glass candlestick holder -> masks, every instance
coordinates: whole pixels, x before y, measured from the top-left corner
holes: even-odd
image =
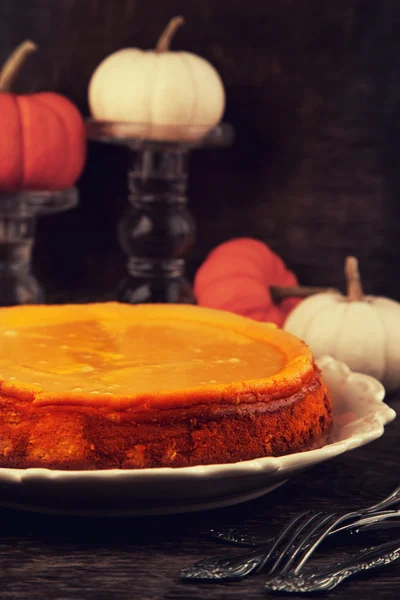
[[[127,176],[129,206],[119,222],[117,235],[120,246],[127,256],[127,275],[120,283],[117,290],[117,300],[130,304],[145,303],[193,303],[194,299],[191,287],[185,276],[185,260],[195,241],[196,231],[195,223],[187,205],[187,195],[190,151],[198,148],[225,147],[233,142],[233,128],[227,124],[222,124],[207,132],[194,127],[154,126],[143,124],[108,122],[88,120],[87,131],[89,139],[100,142],[125,146],[131,151],[130,164]]]
[[[31,271],[31,258],[35,235],[36,218],[42,215],[55,213],[73,208],[78,202],[78,193],[74,187],[63,191],[36,191],[4,192],[0,193],[0,306],[9,306],[23,304],[39,304],[45,301],[44,291]]]

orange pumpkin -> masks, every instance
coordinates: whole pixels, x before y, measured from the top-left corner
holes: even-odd
[[[81,114],[71,101],[59,94],[51,92],[45,92],[27,95],[16,95],[9,92],[12,83],[25,60],[37,47],[32,42],[26,41],[15,50],[6,62],[0,74],[0,189],[4,191],[30,189],[44,189],[48,190],[65,189],[74,184],[84,167],[86,154],[86,139],[84,123]]]
[[[287,269],[281,258],[266,245],[258,240],[247,238],[238,238],[223,243],[212,251],[198,270],[195,279],[194,290],[198,305],[229,311],[261,321],[269,321],[281,326],[289,313],[301,300],[300,298],[286,298],[277,305],[272,300],[270,286],[288,287],[299,286],[294,274]]]

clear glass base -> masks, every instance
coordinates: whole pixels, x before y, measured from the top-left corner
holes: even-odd
[[[202,128],[179,126],[159,126],[131,123],[113,123],[87,120],[87,132],[90,139],[100,142],[126,146],[131,150],[131,167],[128,173],[129,207],[118,224],[118,242],[128,258],[127,265],[128,276],[118,285],[117,296],[118,301],[134,304],[139,303],[194,303],[194,297],[190,285],[184,276],[186,258],[195,241],[196,225],[187,205],[187,188],[190,152],[196,148],[219,147],[229,146],[233,139],[233,128],[226,123],[209,130]]]
[[[21,304],[37,304],[45,302],[45,296],[43,290],[31,271],[31,258],[35,235],[35,228],[36,218],[41,215],[54,213],[70,209],[76,206],[78,202],[78,194],[75,188],[61,191],[24,191],[16,193],[0,192],[0,306],[9,306]]]
[[[131,257],[128,262],[127,267],[128,275],[119,285],[117,291],[117,298],[120,302],[124,302],[132,304],[150,303],[182,303],[189,304],[194,303],[194,297],[192,291],[191,286],[184,276],[184,270],[185,264],[183,259],[168,259],[162,260],[144,257],[140,258],[136,257]]]

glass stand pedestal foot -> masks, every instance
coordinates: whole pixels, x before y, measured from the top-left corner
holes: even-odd
[[[131,167],[128,172],[129,206],[118,226],[118,239],[121,247],[127,256],[127,277],[118,285],[117,296],[118,301],[134,304],[141,303],[194,303],[194,298],[190,284],[185,278],[185,259],[195,241],[196,226],[187,205],[187,187],[190,151],[203,147],[222,147],[230,145],[233,139],[233,128],[225,123],[204,134],[194,128],[176,129],[169,127],[163,132],[163,140],[153,139],[151,125],[128,123],[111,123],[89,120],[86,125],[89,139],[100,142],[126,146],[131,152]],[[160,135],[159,127],[156,135]]]
[[[31,271],[31,257],[35,236],[35,228],[36,218],[41,215],[54,213],[70,209],[78,204],[78,194],[75,188],[62,191],[25,191],[16,193],[0,192],[0,306],[9,306],[23,304],[39,304],[45,301],[44,291]]]

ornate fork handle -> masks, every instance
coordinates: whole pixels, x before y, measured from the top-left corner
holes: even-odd
[[[397,560],[400,556],[400,537],[398,539],[370,548],[364,550],[347,560],[327,569],[327,568],[322,569],[314,573],[307,574],[303,573],[272,577],[268,579],[265,584],[265,590],[268,591],[290,593],[306,593],[324,591],[329,591],[333,589],[346,579],[355,574],[387,565]]]

